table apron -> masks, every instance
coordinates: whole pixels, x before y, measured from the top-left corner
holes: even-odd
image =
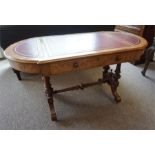
[[[40,73],[40,68],[38,64],[37,63],[33,64],[35,63],[23,63],[15,61],[9,60],[9,62],[12,68],[13,68],[19,71],[27,73],[38,74]]]
[[[40,66],[40,70],[41,74],[46,76],[51,75],[61,74],[62,73],[75,71],[87,69],[98,67],[103,67],[109,65],[121,63],[134,61],[139,59],[141,55],[142,55],[144,51],[129,51],[131,52],[114,53],[105,55],[91,56],[92,57],[79,58],[71,60],[67,60],[63,61],[53,62],[45,64],[39,64]]]

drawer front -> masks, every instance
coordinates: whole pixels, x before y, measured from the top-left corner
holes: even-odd
[[[46,64],[42,65],[41,70],[43,74],[47,75],[51,75],[60,74],[62,73],[75,71],[87,69],[104,66],[108,65],[117,64],[119,63],[131,61],[139,59],[140,55],[144,52],[132,51],[134,52],[131,52],[111,54],[100,56],[96,56],[84,58],[77,59],[64,61],[55,62],[48,64]]]

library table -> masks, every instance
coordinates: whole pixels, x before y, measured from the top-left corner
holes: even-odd
[[[17,75],[18,79],[21,81],[20,72],[33,73],[37,73],[41,75],[44,82],[45,89],[45,93],[50,107],[52,120],[57,120],[56,114],[53,101],[53,95],[55,94],[78,89],[84,89],[84,88],[98,84],[107,83],[111,88],[112,93],[117,104],[121,99],[117,91],[118,86],[120,77],[121,63],[133,61],[138,60],[143,53],[147,45],[147,41],[143,38],[129,33],[121,32],[100,32],[85,33],[50,36],[32,38],[20,41],[9,46],[5,51],[5,55],[14,71]],[[55,75],[60,75],[64,73],[69,72],[94,68],[103,66],[103,76],[95,82],[89,83],[83,83],[69,88],[65,88],[60,90],[56,90],[52,88],[50,80],[50,76]],[[110,65],[116,64],[116,70],[114,71],[110,69]]]

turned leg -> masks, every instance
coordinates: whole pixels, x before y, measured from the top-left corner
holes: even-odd
[[[110,68],[110,66],[105,66],[103,69],[103,79],[105,79],[106,75],[107,75]]]
[[[119,85],[119,81],[117,80],[119,80],[121,76],[120,77],[121,68],[121,64],[117,64],[115,72],[113,79],[112,81],[111,79],[111,84],[110,84],[112,92],[116,102],[117,102],[117,103],[121,101],[121,97],[119,95],[117,91],[117,89]]]
[[[144,68],[142,72],[142,75],[145,76],[146,72],[151,61],[155,51],[150,49],[149,48],[146,54],[148,54],[146,56],[146,60]]]
[[[116,68],[115,73],[113,73],[109,66],[104,67],[103,76],[103,81],[109,84],[111,88],[112,93],[116,102],[117,103],[121,101],[121,97],[119,95],[117,91],[118,85],[119,87],[119,83],[118,79],[119,80],[121,76],[120,77],[121,64],[117,64]]]
[[[14,73],[15,73],[19,81],[23,80],[21,78],[20,71],[16,70],[13,68],[12,68]]]
[[[57,119],[56,113],[54,108],[53,99],[53,88],[51,87],[50,78],[51,77],[45,76],[42,77],[44,81],[45,93],[46,94],[50,109],[51,113],[51,117],[52,121],[56,121]]]

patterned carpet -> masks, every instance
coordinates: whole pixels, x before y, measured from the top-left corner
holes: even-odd
[[[50,112],[43,89],[43,83],[40,76],[27,74],[22,73],[23,81],[19,82],[11,69],[7,60],[0,60],[0,129],[19,129],[32,130],[36,129],[40,130],[61,129],[109,129],[155,129],[155,63],[151,64],[147,73],[147,77],[143,77],[140,72],[143,66],[136,67],[128,63],[122,65],[122,77],[120,81],[119,92],[122,98],[121,104],[114,104],[110,89],[107,85],[100,85],[88,88],[83,91],[79,90],[65,93],[54,96],[55,107],[59,122],[51,122],[50,117]],[[61,88],[70,86],[84,82],[94,81],[101,76],[101,68],[94,69],[85,71],[70,73],[59,76],[55,76],[51,78],[54,88]]]

